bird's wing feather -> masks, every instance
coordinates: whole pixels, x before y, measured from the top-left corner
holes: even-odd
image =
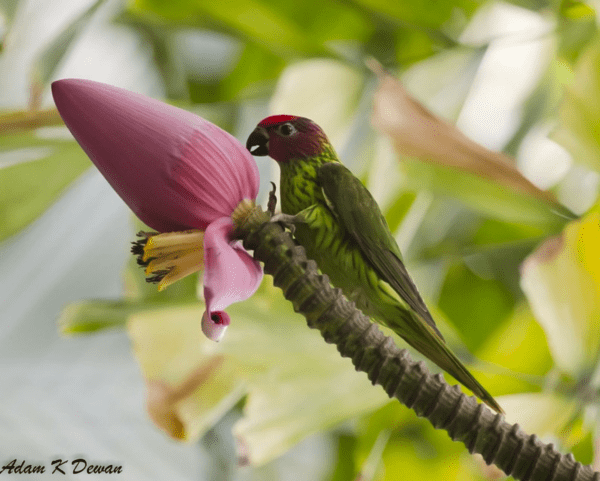
[[[408,273],[401,259],[401,253],[375,200],[359,179],[354,176],[351,171],[341,164],[337,163],[328,163],[321,166],[318,171],[318,181],[322,189],[328,206],[338,220],[357,243],[367,259],[371,263],[378,273],[419,316],[443,339],[430,313]]]

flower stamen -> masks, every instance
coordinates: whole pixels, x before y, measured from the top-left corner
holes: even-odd
[[[145,267],[149,264],[143,260],[144,253],[144,249],[149,238],[153,236],[158,235],[158,232],[150,232],[140,231],[135,235],[142,238],[136,241],[132,241],[131,253],[137,257],[137,261],[138,265]]]
[[[170,285],[186,276],[203,269],[204,265],[204,232],[197,230],[188,230],[190,231],[172,232],[160,234],[140,231],[137,235],[143,239],[133,242],[132,252],[138,257],[137,261],[139,265],[146,267],[146,282],[158,283],[158,290],[161,291]]]

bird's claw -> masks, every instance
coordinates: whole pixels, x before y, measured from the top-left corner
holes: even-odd
[[[292,235],[295,233],[297,219],[296,216],[287,214],[280,213],[271,217],[270,222],[279,223],[285,228],[289,229]]]
[[[278,214],[275,214],[275,209],[277,202],[276,191],[276,187],[275,183],[271,182],[273,188],[272,189],[269,194],[269,198],[267,206],[267,211],[271,217],[269,222],[279,223],[285,228],[289,230],[293,236],[295,232],[296,228],[296,224],[299,220],[299,217],[297,216],[282,213]]]
[[[274,182],[271,182],[273,188],[270,192],[269,194],[269,198],[267,206],[267,211],[270,215],[272,218],[274,215],[274,213],[277,202],[276,191],[276,186]]]

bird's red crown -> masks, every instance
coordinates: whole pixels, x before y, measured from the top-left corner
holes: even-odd
[[[259,124],[259,126],[265,127],[288,121],[292,121],[298,118],[297,116],[289,115],[274,115],[266,118],[262,120]]]

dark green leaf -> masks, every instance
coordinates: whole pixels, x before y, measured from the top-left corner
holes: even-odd
[[[515,304],[513,297],[499,281],[483,279],[473,274],[463,263],[452,266],[449,270],[440,295],[438,306],[463,335],[463,340],[471,352],[475,351],[511,312]]]
[[[400,195],[399,195],[385,213],[386,220],[392,233],[397,230],[405,216],[408,212],[416,198],[416,192],[404,192]]]

